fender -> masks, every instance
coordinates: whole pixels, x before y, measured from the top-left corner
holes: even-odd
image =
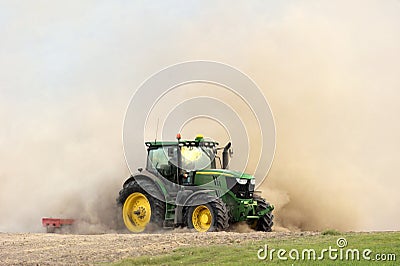
[[[125,188],[130,182],[135,181],[144,189],[146,190],[146,189],[155,187],[157,190],[157,195],[151,195],[153,196],[160,200],[164,202],[166,202],[166,201],[168,197],[168,193],[166,189],[164,184],[153,174],[147,171],[143,171],[143,172],[131,176],[124,182],[123,186]]]
[[[201,195],[205,195],[209,197],[212,196],[210,197],[218,198],[215,193],[217,193],[213,190],[199,190],[189,195],[186,200],[184,204],[184,206],[191,206],[200,204],[205,203],[200,200],[196,202],[196,198],[197,198]]]

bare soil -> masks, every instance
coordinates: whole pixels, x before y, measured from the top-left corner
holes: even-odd
[[[146,255],[156,255],[170,252],[178,247],[195,246],[202,246],[216,244],[225,244],[230,245],[238,243],[256,241],[269,238],[284,238],[292,236],[309,235],[319,234],[314,232],[274,232],[270,233],[260,232],[248,232],[244,233],[230,232],[222,232],[200,233],[175,230],[159,234],[113,234],[91,235],[57,234],[31,233],[12,234],[10,233],[0,233],[0,265],[90,265],[118,261],[125,258]]]

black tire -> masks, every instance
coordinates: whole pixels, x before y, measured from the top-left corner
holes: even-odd
[[[263,216],[259,218],[254,229],[258,231],[270,232],[272,231],[273,221],[274,215],[272,214],[272,210],[271,212],[267,213]],[[257,200],[257,205],[256,212],[264,210],[268,208],[270,208],[270,204],[267,202],[262,198],[255,198],[256,202]]]
[[[185,213],[184,219],[189,229],[193,229],[194,227],[192,220],[192,216],[194,211],[198,206],[203,205],[207,207],[211,212],[212,219],[210,228],[207,230],[208,232],[217,231],[223,231],[229,228],[229,217],[227,208],[225,203],[221,199],[217,198],[205,204],[201,204],[187,207]]]
[[[151,212],[150,223],[146,225],[146,229],[142,232],[152,232],[163,228],[163,223],[165,216],[165,211],[166,207],[165,203],[156,198],[152,196],[154,193],[158,193],[157,188],[152,188],[150,184],[147,186],[145,191],[135,180],[133,180],[125,186],[119,193],[119,197],[117,199],[117,203],[121,206],[121,210],[125,202],[128,197],[133,193],[138,192],[144,194],[148,200],[150,204]],[[149,191],[152,195],[151,195],[146,191]],[[141,182],[142,185],[146,183]]]

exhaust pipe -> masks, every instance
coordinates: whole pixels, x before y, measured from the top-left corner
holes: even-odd
[[[222,155],[222,159],[223,163],[222,168],[224,169],[228,169],[229,161],[229,150],[231,146],[231,142],[229,142],[224,148]]]

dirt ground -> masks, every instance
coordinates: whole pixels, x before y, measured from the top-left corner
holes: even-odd
[[[294,236],[302,234],[310,235],[318,233],[308,232],[299,233],[281,232],[274,232],[270,233],[260,232],[248,232],[244,233],[230,232],[221,232],[205,233],[168,231],[161,234],[113,234],[91,235],[25,233],[21,234],[0,233],[0,265],[91,265],[99,263],[118,261],[124,258],[140,256],[141,255],[153,255],[170,252],[172,250],[179,247],[194,246],[201,246],[213,244],[229,244],[260,240],[268,238],[276,238]]]

